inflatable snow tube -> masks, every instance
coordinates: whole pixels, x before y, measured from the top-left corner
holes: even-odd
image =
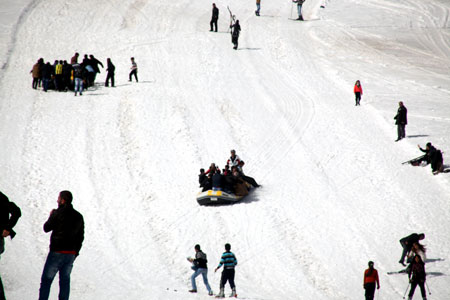
[[[239,201],[244,197],[242,196],[237,196],[231,193],[228,193],[224,191],[218,190],[207,190],[209,191],[200,192],[197,196],[197,202],[201,205],[206,205],[227,204],[234,203]]]

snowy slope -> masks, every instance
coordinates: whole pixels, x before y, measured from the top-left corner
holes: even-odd
[[[387,276],[385,272],[399,269],[400,238],[412,232],[426,232],[429,262],[426,270],[435,274],[427,280],[434,299],[448,299],[450,211],[448,174],[432,175],[429,168],[402,167],[401,162],[420,155],[415,144],[430,142],[447,152],[450,148],[449,129],[450,116],[449,83],[450,51],[448,47],[450,3],[442,0],[374,0],[306,1],[305,16],[310,22],[291,22],[291,2],[262,1],[261,18],[254,17],[254,3],[233,0],[216,2],[221,12],[218,33],[209,33],[210,1],[115,0],[105,1],[20,1],[14,7],[0,2],[0,12],[10,20],[2,34],[2,53],[7,53],[0,71],[0,142],[1,190],[22,208],[23,216],[16,227],[18,234],[1,257],[0,272],[9,299],[32,299],[37,297],[41,272],[48,250],[49,236],[41,230],[60,190],[69,189],[74,193],[74,205],[86,218],[86,240],[72,272],[72,299],[195,299],[208,297],[199,280],[200,295],[188,295],[190,270],[186,257],[192,255],[195,243],[201,244],[209,259],[211,287],[217,292],[220,276],[212,272],[223,250],[223,243],[230,242],[239,262],[236,281],[239,295],[248,299],[362,299],[362,275],[368,260],[374,260],[382,278],[379,299],[401,298],[408,283],[405,276]],[[75,51],[94,55],[105,62],[109,56],[116,65],[116,88],[103,88],[104,70],[98,77],[99,87],[76,98],[70,93],[32,91],[29,71],[39,56],[46,60],[69,59]],[[246,162],[245,171],[263,185],[239,205],[200,208],[195,201],[198,169],[215,162],[223,166],[232,147]],[[393,118],[400,100],[404,101],[409,113],[408,138],[396,144]],[[228,32],[228,4],[241,22],[240,50],[233,51]],[[360,79],[365,90],[361,107],[355,108],[352,91],[355,80]],[[137,58],[140,83],[127,82],[131,55]],[[55,281],[51,295],[56,298],[58,287]]]

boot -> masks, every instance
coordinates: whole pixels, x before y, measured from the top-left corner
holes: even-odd
[[[236,290],[236,288],[233,288],[231,293],[229,297],[237,297]]]
[[[224,298],[225,297],[224,292],[224,288],[221,288],[219,294],[215,297],[220,298]]]

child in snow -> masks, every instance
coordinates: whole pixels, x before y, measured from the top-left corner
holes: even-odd
[[[355,106],[359,106],[360,104],[361,97],[363,93],[361,85],[359,80],[357,80],[354,87],[355,101],[356,102]]]
[[[374,269],[374,262],[369,260],[368,264],[369,268],[365,270],[364,275],[364,279],[363,286],[365,290],[365,299],[368,300],[372,300],[374,299],[375,289],[376,285],[378,290],[380,287],[378,273],[376,269]]]

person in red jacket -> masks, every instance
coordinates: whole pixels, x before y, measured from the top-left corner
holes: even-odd
[[[363,91],[359,80],[357,80],[354,87],[355,100],[356,102],[355,106],[359,106],[360,104],[361,97],[363,93]]]
[[[374,262],[369,260],[368,264],[369,268],[365,270],[364,275],[364,279],[363,286],[365,290],[365,299],[368,300],[373,300],[374,298],[376,284],[378,290],[380,287],[378,273],[376,269],[374,269]]]

